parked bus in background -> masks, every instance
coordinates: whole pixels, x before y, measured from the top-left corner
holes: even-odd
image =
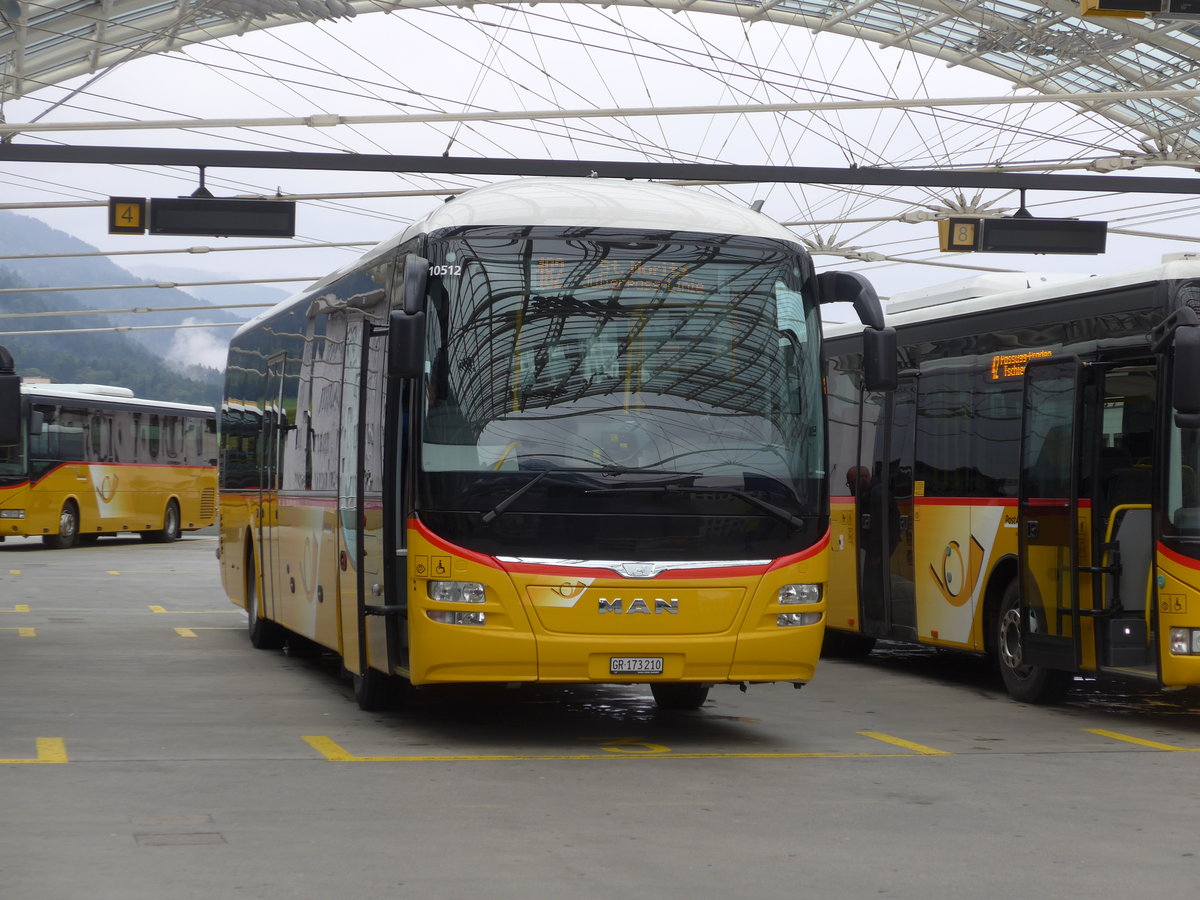
[[[633,182],[534,178],[467,191],[360,259],[243,326],[231,340],[220,432],[222,463],[220,550],[224,587],[234,603],[247,609],[251,643],[267,648],[295,634],[340,655],[364,709],[383,705],[394,687],[452,683],[649,683],[660,706],[699,707],[712,683],[808,682],[817,663],[824,622],[828,515],[818,302],[854,301],[880,337],[867,339],[885,380],[887,337],[874,291],[856,275],[817,274],[792,233],[751,209],[682,188]]]
[[[146,540],[170,542],[179,538],[182,531],[199,529],[215,523],[217,480],[216,412],[212,407],[144,400],[125,388],[98,385],[20,384],[15,375],[6,381],[0,361],[1,409],[7,403],[14,413],[8,423],[11,442],[0,442],[0,541],[12,536],[40,536],[48,547],[62,549],[120,532],[137,532]]]
[[[845,489],[833,502],[828,652],[866,652],[879,637],[991,655],[1011,696],[1030,703],[1059,700],[1076,677],[1114,673],[1172,689],[1200,684],[1200,271],[1200,262],[1183,259],[1129,274],[1074,279],[998,274],[892,300],[887,320],[897,331],[900,370],[897,389],[887,396],[864,388],[858,374],[861,340],[846,329],[827,329],[827,380],[832,480],[843,485],[852,466],[867,474],[865,489]]]

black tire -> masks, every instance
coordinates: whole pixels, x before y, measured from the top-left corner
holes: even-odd
[[[399,705],[402,695],[403,680],[368,667],[363,675],[353,674],[352,678],[355,701],[361,710],[368,711],[380,711]]]
[[[995,662],[1005,688],[1013,700],[1033,704],[1052,704],[1062,701],[1074,680],[1071,673],[1035,665],[1024,665],[1021,638],[1019,600],[1020,595],[1018,583],[1014,581],[1006,587],[995,623],[995,640],[994,644]]]
[[[694,710],[700,708],[706,700],[711,686],[705,683],[683,682],[656,682],[650,684],[651,691],[657,706],[662,709],[683,710]]]
[[[43,536],[43,544],[52,549],[67,549],[76,545],[79,539],[80,527],[80,520],[78,508],[74,501],[68,500],[64,505],[60,513],[59,524],[59,530],[57,534],[48,534]]]
[[[155,531],[142,532],[141,537],[148,542],[159,543],[169,543],[177,541],[181,535],[181,517],[179,505],[175,499],[170,499],[164,512],[162,529]]]
[[[826,628],[823,641],[821,655],[826,658],[839,659],[860,659],[865,657],[875,648],[877,638]]]
[[[248,551],[246,559],[246,608],[248,619],[248,635],[252,646],[258,649],[278,649],[282,647],[285,639],[285,632],[280,626],[261,617],[261,600],[259,588],[259,580],[253,551]]]

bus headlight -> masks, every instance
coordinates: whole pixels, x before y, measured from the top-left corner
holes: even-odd
[[[476,582],[446,581],[429,581],[427,591],[430,598],[436,601],[454,603],[485,603],[485,590],[483,584]]]
[[[777,603],[786,606],[810,606],[820,603],[822,596],[822,588],[820,584],[805,583],[801,584],[785,584],[778,590]],[[776,623],[778,627],[791,627],[813,625],[821,621],[822,612],[788,612],[777,615]]]
[[[1173,627],[1170,631],[1170,645],[1171,653],[1175,655],[1200,655],[1200,629]]]
[[[782,605],[813,605],[820,602],[822,594],[821,585],[817,584],[805,583],[807,584],[788,584],[781,587],[778,593],[778,602]]]
[[[0,519],[25,519],[25,509],[0,509]]]

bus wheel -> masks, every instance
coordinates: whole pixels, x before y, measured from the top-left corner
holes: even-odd
[[[178,502],[174,499],[170,499],[164,513],[162,529],[157,531],[142,532],[141,537],[146,541],[158,543],[169,543],[178,540],[181,535],[181,517]]]
[[[824,634],[821,655],[826,658],[835,659],[863,659],[875,648],[877,638],[833,629],[827,627]]]
[[[664,682],[650,683],[651,691],[657,706],[662,709],[691,710],[700,708],[707,698],[710,685],[703,683],[679,682],[672,683]]]
[[[1006,690],[1017,701],[1035,704],[1052,704],[1061,701],[1069,689],[1072,681],[1071,673],[1039,666],[1025,664],[1021,639],[1021,622],[1018,584],[1014,581],[1007,586],[1001,601],[996,627],[995,650],[996,663]]]
[[[251,644],[257,649],[279,649],[283,644],[285,634],[280,626],[261,617],[261,605],[258,575],[253,553],[249,551],[247,555],[246,574],[246,607],[248,618],[248,633]]]
[[[78,508],[73,501],[68,500],[64,505],[60,513],[58,534],[48,534],[43,536],[43,541],[46,546],[52,549],[66,549],[74,546],[77,542],[79,537],[80,523]]]
[[[368,667],[363,674],[352,674],[352,680],[355,700],[361,710],[368,711],[378,711],[386,709],[394,705],[399,697],[399,686],[396,679],[377,670]]]

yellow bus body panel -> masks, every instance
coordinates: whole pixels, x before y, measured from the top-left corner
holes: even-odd
[[[0,518],[0,536],[38,536],[58,534],[60,514],[65,503],[74,502],[79,512],[80,534],[153,531],[162,529],[168,501],[175,498],[179,505],[181,530],[196,530],[213,524],[216,519],[217,491],[217,471],[215,467],[90,463],[70,463],[58,466],[36,481],[0,490],[0,509],[24,509],[24,518]]]
[[[823,635],[824,617],[812,625],[781,627],[775,623],[779,614],[790,612],[824,613],[824,603],[803,607],[778,605],[778,589],[786,583],[825,583],[827,575],[826,543],[805,559],[763,573],[705,576],[702,569],[680,578],[680,570],[668,571],[654,578],[632,579],[594,569],[576,571],[499,563],[486,558],[461,556],[414,529],[409,531],[410,627],[411,651],[409,677],[414,684],[475,681],[606,682],[646,682],[651,676],[610,674],[611,657],[663,657],[663,674],[652,679],[709,682],[768,681],[808,681],[813,675]],[[486,601],[478,605],[432,601],[427,587],[431,580],[475,581],[485,586]],[[449,625],[430,620],[430,610],[483,612],[487,620],[483,626]]]
[[[1160,577],[1157,599],[1161,673],[1162,685],[1169,687],[1180,687],[1200,685],[1200,655],[1181,656],[1170,653],[1169,633],[1172,627],[1200,628],[1200,563],[1178,556],[1159,545],[1157,556],[1158,572]]]

